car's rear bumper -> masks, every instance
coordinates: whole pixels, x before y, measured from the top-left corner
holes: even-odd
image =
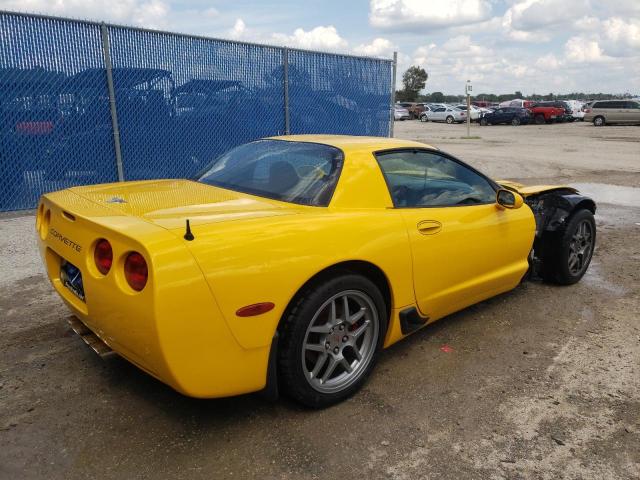
[[[231,331],[196,261],[180,239],[168,231],[148,223],[137,225],[135,239],[130,234],[132,218],[127,216],[92,218],[83,217],[81,203],[70,204],[68,194],[59,192],[43,197],[43,210],[50,212],[46,228],[40,223],[38,239],[48,276],[54,288],[79,321],[108,347],[137,366],[180,392],[193,397],[221,397],[261,390],[265,386],[269,352],[268,338],[264,347],[247,349],[240,345]],[[129,288],[123,275],[123,256],[133,250],[141,252],[149,265],[149,281],[142,291],[136,292]],[[113,265],[106,276],[97,272],[93,258],[93,247],[99,238],[106,238],[112,245],[114,257]],[[84,302],[62,283],[60,272],[63,261],[70,262],[80,270],[84,287]],[[74,213],[74,221],[64,215],[63,208]],[[52,231],[62,234],[68,242],[61,241]]]

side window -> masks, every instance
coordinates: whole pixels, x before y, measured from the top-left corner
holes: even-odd
[[[437,112],[442,112],[446,111],[446,108],[442,107],[438,108],[434,111]]]
[[[376,157],[387,182],[394,205],[398,208],[437,207],[495,203],[495,189],[486,179],[469,168],[438,153],[416,150],[402,150],[377,153]]]

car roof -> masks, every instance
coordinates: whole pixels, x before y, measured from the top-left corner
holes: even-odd
[[[396,138],[382,137],[339,135],[313,134],[302,134],[300,135],[293,135],[269,137],[271,139],[316,143],[323,144],[335,147],[345,151],[375,151],[399,148],[424,148],[436,150],[438,149],[430,145],[414,141]]]

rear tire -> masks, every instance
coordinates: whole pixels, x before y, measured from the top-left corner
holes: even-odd
[[[604,117],[600,116],[598,116],[593,119],[593,125],[597,127],[600,127],[605,125],[605,121]]]
[[[541,125],[545,124],[545,119],[544,115],[540,114],[539,114],[534,117],[535,122],[537,125]]]
[[[514,126],[519,126],[521,123],[520,119],[518,117],[514,117],[511,122],[511,125]]]
[[[547,281],[563,285],[569,285],[577,283],[585,274],[592,258],[596,240],[596,227],[593,213],[585,209],[581,209],[572,214],[564,230],[555,234],[557,234],[551,246],[548,258],[543,259],[543,278]]]
[[[446,123],[449,124],[453,124],[454,122],[454,118],[451,116],[447,116],[446,119]]]
[[[488,122],[486,118],[481,118],[480,121],[480,125],[483,126],[487,126],[488,124]]]
[[[380,291],[375,284],[365,277],[347,271],[337,276],[319,281],[306,288],[297,298],[285,314],[281,328],[281,337],[278,353],[278,366],[284,392],[297,401],[311,408],[323,408],[344,400],[360,389],[373,369],[379,355],[386,332],[387,320],[385,301]],[[345,316],[345,297],[348,310]],[[359,315],[358,320],[351,323]]]

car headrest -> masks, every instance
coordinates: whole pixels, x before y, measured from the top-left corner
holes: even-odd
[[[269,171],[269,185],[271,190],[275,192],[285,192],[297,185],[300,179],[294,167],[289,163],[285,161],[279,161],[271,164]]]

